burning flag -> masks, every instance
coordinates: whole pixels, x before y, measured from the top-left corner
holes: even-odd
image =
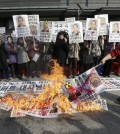
[[[87,81],[83,81],[77,80],[77,84],[73,78],[72,83],[70,80],[66,81],[66,77],[65,77],[63,72],[63,68],[59,66],[59,64],[55,61],[53,61],[53,66],[51,70],[51,74],[50,75],[46,74],[42,75],[42,78],[46,80],[51,81],[52,84],[47,84],[49,85],[44,86],[39,94],[35,94],[35,93],[33,89],[32,92],[22,92],[17,90],[17,92],[12,93],[12,92],[1,98],[0,99],[0,108],[5,110],[9,110],[12,109],[11,116],[11,117],[15,117],[29,115],[36,117],[47,118],[51,118],[58,117],[59,114],[64,113],[72,113],[73,111],[80,112],[81,112],[103,110],[102,104],[102,100],[98,94],[89,86],[89,82]],[[93,78],[93,76],[91,81],[91,77],[89,74],[89,77],[85,76],[86,80],[90,80],[92,84],[99,86],[100,83],[96,82],[96,80],[94,84]]]

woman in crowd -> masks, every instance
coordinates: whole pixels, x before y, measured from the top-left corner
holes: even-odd
[[[91,51],[92,49],[92,42],[90,41],[86,41],[85,40],[84,45],[81,45],[80,54],[81,69],[81,73],[83,73],[88,70],[92,67],[93,67],[93,59]]]
[[[21,38],[18,38],[17,45],[17,56],[19,71],[19,79],[22,79],[22,73],[23,65],[25,67],[26,71],[26,77],[29,77],[29,72],[30,74],[29,69],[29,60],[30,62],[27,52],[28,50],[27,43],[26,43],[24,38],[23,37],[19,37]]]
[[[70,77],[78,75],[77,74],[77,63],[79,59],[79,52],[80,48],[79,43],[76,42],[69,45],[68,59],[68,69],[69,75],[68,73],[69,77]]]
[[[8,60],[7,53],[5,47],[5,45],[2,41],[2,39],[0,39],[0,79],[7,78],[9,77],[8,68],[8,62],[7,64]]]
[[[55,57],[57,60],[57,61],[60,65],[60,66],[64,67],[66,63],[66,60],[68,55],[69,45],[68,40],[65,34],[67,33],[64,32],[59,32],[56,39],[55,47],[54,51],[55,55]]]
[[[30,73],[33,79],[34,76],[40,77],[40,55],[41,53],[40,44],[37,40],[34,44],[33,41],[31,41],[28,45],[28,55],[30,59]]]
[[[17,66],[17,59],[16,55],[17,49],[16,45],[13,41],[13,38],[10,36],[8,36],[7,39],[6,49],[8,57],[8,61],[10,69],[10,73],[11,77],[15,78],[17,74],[17,68],[16,70]]]
[[[93,58],[94,66],[98,65],[101,54],[101,50],[99,44],[99,42],[97,41],[93,41],[92,44],[92,54]]]
[[[114,44],[113,43],[109,43],[108,40],[108,36],[104,36],[104,46],[103,53],[103,57],[110,53],[114,48]],[[106,77],[106,76],[110,77],[110,75],[112,67],[112,59],[111,59],[107,60],[107,62],[103,65],[103,69],[102,76]]]

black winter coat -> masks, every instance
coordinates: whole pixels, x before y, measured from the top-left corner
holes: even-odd
[[[7,58],[8,60],[7,56],[7,53],[5,48],[5,44],[1,44],[0,47],[0,69],[7,69],[8,67]]]
[[[54,51],[55,57],[57,60],[59,64],[65,64],[66,63],[67,55],[68,57],[69,44],[64,42],[66,41],[64,39],[62,40],[63,39],[58,39],[55,44],[55,50],[54,48],[55,53]]]
[[[83,44],[82,46],[81,44],[80,55],[80,59],[82,64],[92,64],[93,62],[93,58],[91,52],[89,55],[89,48],[85,47],[87,46]]]

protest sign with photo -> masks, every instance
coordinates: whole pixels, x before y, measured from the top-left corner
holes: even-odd
[[[70,17],[72,18],[65,18],[65,20],[67,23],[71,23],[75,22],[75,17]]]
[[[68,34],[68,23],[65,21],[55,21],[57,22],[52,22],[52,31],[51,40],[55,42],[56,41],[56,37],[58,33],[58,32],[63,31],[67,32]]]
[[[109,37],[109,42],[120,42],[120,21],[112,21],[114,22],[110,22],[110,26]]]
[[[28,16],[26,15],[15,15],[14,14],[13,19],[15,30],[17,35],[15,36],[19,37],[23,37],[30,36],[29,24],[28,20]]]
[[[39,22],[39,15],[28,15],[28,20],[29,24],[30,34],[31,36],[35,36],[40,35],[40,31]]]
[[[51,38],[52,26],[52,21],[40,21],[40,41],[45,42],[51,42]]]
[[[100,25],[100,20],[99,19],[91,18],[87,18],[86,25],[86,29],[85,33],[84,40],[98,40]]]
[[[100,20],[100,28],[99,35],[108,35],[108,14],[103,14],[99,15],[95,15],[95,18]]]
[[[75,43],[75,42],[79,43],[83,42],[83,35],[82,22],[76,21],[73,23],[68,23],[69,39],[70,44],[71,43]]]

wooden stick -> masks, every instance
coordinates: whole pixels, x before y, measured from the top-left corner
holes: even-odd
[[[103,64],[101,63],[99,63],[99,64],[94,67],[96,68],[98,67]]]

